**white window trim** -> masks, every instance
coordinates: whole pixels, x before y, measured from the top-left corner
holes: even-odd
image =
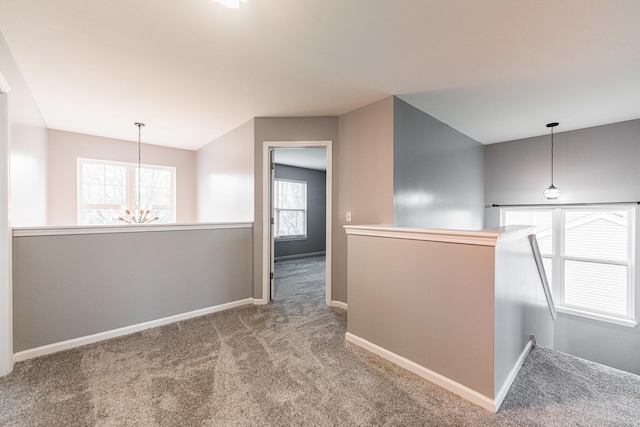
[[[296,183],[305,185],[305,201],[306,205],[304,209],[284,209],[274,208],[274,217],[277,217],[277,212],[282,210],[283,211],[303,211],[304,215],[304,234],[295,235],[279,236],[274,238],[275,241],[283,241],[306,240],[308,237],[308,182],[304,181],[281,178],[275,178],[274,183],[278,181]]]
[[[127,206],[136,206],[135,201],[137,184],[135,178],[135,172],[138,164],[136,163],[77,157],[77,192],[76,196],[77,204],[77,224],[82,226],[82,211],[83,207],[91,207],[120,210],[122,205],[82,205],[82,198],[83,191],[82,187],[82,164],[85,162],[106,164],[127,167],[127,185],[125,197],[127,201]],[[171,193],[171,205],[153,206],[162,209],[170,209],[171,213],[170,223],[175,223],[177,218],[176,203],[176,186],[177,176],[176,167],[147,164],[140,164],[142,168],[149,168],[169,170],[172,174]],[[126,224],[117,224],[120,225],[128,225]]]
[[[615,324],[628,327],[635,327],[637,323],[635,316],[635,257],[636,223],[637,209],[635,205],[588,205],[577,207],[573,206],[553,205],[554,206],[523,207],[505,207],[500,209],[500,224],[504,225],[507,211],[552,211],[552,233],[554,237],[551,256],[542,253],[542,257],[551,258],[553,274],[552,281],[552,289],[554,301],[558,312],[566,314]],[[595,259],[588,259],[567,256],[563,253],[565,234],[564,225],[564,213],[569,210],[595,210],[593,209],[612,210],[623,210],[628,212],[629,226],[627,243],[628,247],[629,260],[624,262]],[[564,301],[564,263],[566,259],[570,260],[583,261],[626,266],[628,275],[627,286],[627,316],[617,316],[606,313],[600,313],[566,305]]]

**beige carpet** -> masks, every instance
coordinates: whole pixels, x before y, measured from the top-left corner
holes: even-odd
[[[277,262],[276,302],[267,306],[247,306],[20,363],[12,374],[0,380],[0,425],[7,426],[330,426],[517,425],[631,425],[640,423],[640,377],[600,366],[549,350],[537,349],[530,356],[498,414],[491,414],[367,352],[345,342],[346,312],[324,305],[324,257]]]

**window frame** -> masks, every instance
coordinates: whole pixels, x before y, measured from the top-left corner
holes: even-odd
[[[274,178],[274,241],[282,241],[305,240],[308,238],[308,182],[306,181],[282,178]],[[305,198],[305,205],[304,209],[288,209],[290,208],[282,209],[276,207],[275,198],[275,187],[277,181],[304,184]],[[288,211],[303,212],[304,234],[280,236],[276,235],[277,233],[276,220],[280,211]]]
[[[122,211],[122,205],[108,205],[82,204],[83,190],[83,177],[82,168],[83,164],[88,163],[100,164],[126,167],[126,171],[125,206],[137,206],[136,200],[137,196],[137,187],[136,172],[138,167],[138,163],[125,162],[108,160],[77,157],[77,224],[80,225],[97,225],[95,224],[84,224],[82,221],[83,216],[82,214],[83,208],[112,209]],[[171,173],[171,200],[170,205],[152,205],[156,209],[170,209],[170,219],[168,224],[176,223],[176,167],[147,164],[141,164],[140,167],[143,168],[166,170]],[[126,224],[116,222],[110,225]]]
[[[500,212],[500,224],[505,225],[506,213],[510,211],[519,212],[537,212],[552,211],[552,255],[542,255],[543,258],[552,258],[552,292],[557,311],[563,313],[616,324],[629,327],[637,326],[635,306],[636,293],[635,286],[636,281],[635,274],[636,229],[637,209],[636,205],[598,205],[592,205],[574,206],[560,205],[528,207],[501,207]],[[628,217],[627,240],[627,261],[621,261],[565,255],[565,239],[566,235],[565,222],[565,216],[568,211],[595,211],[626,211]],[[626,315],[622,316],[581,307],[570,306],[565,303],[565,264],[566,260],[599,264],[618,265],[627,267],[627,306]]]

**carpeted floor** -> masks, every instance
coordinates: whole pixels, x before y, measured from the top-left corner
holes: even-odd
[[[345,341],[346,312],[324,305],[324,257],[279,262],[276,266],[276,302],[267,306],[247,306],[186,321],[20,363],[12,374],[0,379],[0,426],[289,426],[336,426],[359,425],[417,426],[570,425],[640,425],[640,377],[588,362],[550,350],[538,348],[531,353],[498,414],[492,414]]]

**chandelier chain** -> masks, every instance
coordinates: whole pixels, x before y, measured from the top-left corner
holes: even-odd
[[[140,122],[134,124],[139,127],[138,128],[138,171],[137,200],[138,198],[137,203],[140,204],[142,203],[141,198],[141,128],[146,125],[142,123],[138,123]]]

